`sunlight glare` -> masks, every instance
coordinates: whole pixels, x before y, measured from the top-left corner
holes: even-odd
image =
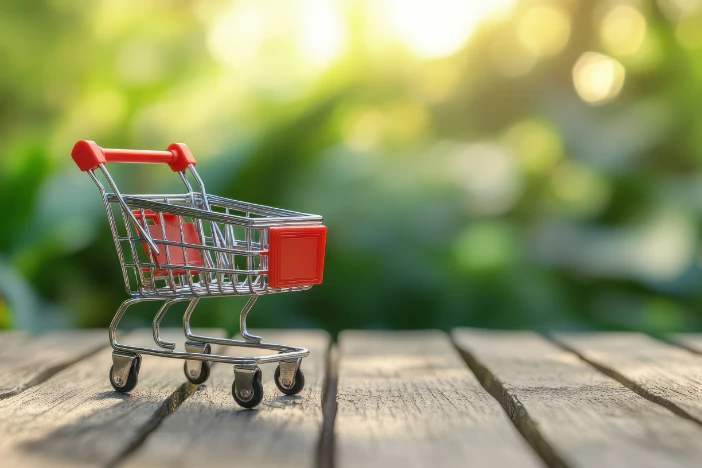
[[[385,0],[386,18],[394,34],[414,52],[419,57],[430,58],[447,56],[459,50],[481,22],[491,17],[508,12],[515,0],[468,1],[448,0],[435,0],[431,2],[398,0]]]
[[[335,59],[343,49],[346,38],[345,30],[338,9],[338,3],[327,0],[303,0],[300,5],[300,43],[303,55],[310,63],[322,66],[326,65]]]

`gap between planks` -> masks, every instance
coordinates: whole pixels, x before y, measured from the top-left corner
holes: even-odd
[[[458,329],[453,332],[454,341],[483,385],[502,405],[524,437],[550,467],[622,466],[661,467],[697,466],[702,456],[702,447],[698,442],[702,433],[697,425],[676,416],[665,409],[632,392],[614,380],[599,372],[574,354],[559,347],[533,332],[520,332]]]
[[[438,466],[445,467],[484,466],[541,467],[541,461],[520,436],[500,406],[480,385],[458,354],[446,333],[433,330],[420,331],[343,331],[339,337],[337,412],[334,430],[335,460],[336,467],[415,467]]]
[[[231,388],[234,377],[231,365],[215,365],[210,380],[196,389],[178,408],[164,419],[156,430],[150,432],[139,447],[119,460],[118,467],[160,466],[169,467],[206,465],[212,467],[231,466],[233,459],[238,464],[264,467],[271,466],[306,467],[325,466],[322,457],[328,457],[322,444],[324,439],[323,398],[327,384],[332,382],[324,377],[331,365],[328,361],[330,343],[329,334],[319,330],[254,330],[269,341],[305,347],[312,353],[303,360],[302,368],[305,373],[306,386],[299,395],[285,396],[276,388],[273,378],[274,364],[263,365],[264,400],[255,410],[246,410],[238,407],[232,397]],[[247,354],[258,355],[267,354],[271,351],[244,348]],[[227,348],[230,354],[240,348]]]
[[[334,451],[335,447],[334,438],[334,426],[336,417],[337,407],[338,367],[338,344],[332,344],[329,349],[324,386],[324,390],[322,402],[322,410],[323,416],[322,429],[319,441],[316,468],[334,468]]]
[[[183,361],[144,356],[139,385],[132,395],[114,393],[108,378],[112,350],[108,347],[64,369],[45,381],[9,398],[0,401],[0,458],[6,466],[104,466],[110,464],[157,426],[162,418],[177,407],[190,390],[182,372]],[[124,341],[130,344],[142,344],[151,340],[151,330],[127,334]],[[170,332],[163,330],[167,340]]]
[[[112,468],[117,466],[130,456],[142,446],[153,432],[157,430],[165,418],[174,412],[196,391],[199,386],[189,383],[185,377],[183,377],[183,382],[166,400],[156,413],[152,417],[148,423],[143,426],[138,437],[135,437],[133,441],[124,447],[122,451],[106,464],[106,468]],[[162,338],[168,341],[178,342],[178,334],[181,340],[185,339],[182,335],[180,329],[168,329],[161,330]],[[200,335],[218,337],[225,337],[226,335],[223,329],[195,329],[194,333]],[[212,354],[226,354],[224,346],[216,345],[212,347]],[[218,363],[212,361],[210,364],[212,372]],[[186,362],[179,359],[173,359],[163,358],[168,361]],[[147,356],[151,359],[161,359],[157,357]],[[146,347],[154,347],[154,344],[147,344]],[[140,332],[146,334],[148,330],[140,330]],[[173,339],[168,338],[168,335],[174,336]],[[139,387],[138,385],[134,391],[138,391]]]
[[[602,372],[643,397],[668,409],[677,415],[702,425],[702,357],[688,349],[658,340],[638,332],[599,332],[595,333],[554,333],[551,338]],[[689,340],[682,339],[689,345]]]

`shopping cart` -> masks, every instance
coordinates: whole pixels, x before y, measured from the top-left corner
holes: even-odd
[[[260,295],[305,290],[322,282],[326,229],[321,223],[322,217],[228,199],[207,194],[203,183],[195,169],[195,160],[186,145],[173,143],[166,151],[143,151],[104,149],[91,141],[81,140],[73,148],[72,157],[80,169],[88,174],[99,189],[107,214],[129,299],[120,306],[109,328],[109,338],[113,349],[110,382],[117,392],[129,392],[136,387],[143,354],[184,360],[185,377],[193,384],[200,384],[208,379],[212,362],[234,364],[233,398],[242,407],[253,408],[261,402],[263,394],[259,364],[278,362],[274,380],[281,392],[288,395],[298,394],[304,386],[304,376],[300,368],[301,360],[309,355],[308,349],[263,342],[261,337],[250,334],[246,326],[247,315]],[[165,163],[179,175],[188,193],[183,194],[121,195],[105,164],[114,162]],[[251,296],[240,314],[240,331],[243,339],[223,339],[198,335],[191,330],[190,319],[201,297]],[[165,301],[153,318],[153,337],[158,348],[129,346],[119,343],[116,338],[118,324],[130,306],[144,301]],[[185,352],[175,351],[175,344],[161,339],[159,327],[169,308],[178,301],[188,303],[183,318]],[[211,345],[237,346],[270,350],[276,354],[252,357],[234,357],[212,353]],[[100,171],[112,192],[108,192],[97,176]],[[200,189],[194,191],[187,172]]]

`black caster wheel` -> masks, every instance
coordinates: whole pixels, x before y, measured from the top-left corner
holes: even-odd
[[[211,371],[211,363],[208,361],[203,361],[201,367],[200,373],[198,377],[194,378],[188,374],[187,363],[184,363],[184,373],[188,381],[194,385],[198,385],[204,383],[209,379]]]
[[[211,362],[207,361],[202,361],[200,373],[198,377],[193,377],[188,373],[187,362],[184,363],[184,373],[188,381],[194,385],[198,385],[204,383],[209,379],[211,372]],[[211,348],[210,344],[206,344],[203,354],[211,354]]]
[[[113,375],[113,365],[110,369],[109,378],[110,378],[110,382],[113,387],[117,392],[124,393],[132,391],[137,385],[138,381],[138,376],[140,368],[141,362],[141,357],[139,354],[132,362],[128,375],[126,382],[119,386],[115,381]]]
[[[280,381],[280,366],[278,366],[275,371],[274,378],[276,385],[281,392],[286,395],[295,395],[299,393],[303,390],[305,383],[304,374],[299,366],[295,375],[294,380],[293,386],[289,388],[285,388]]]
[[[263,386],[261,380],[261,372],[259,369],[255,374],[252,384],[253,394],[245,400],[237,394],[236,387],[236,379],[232,385],[232,395],[237,404],[244,408],[249,409],[254,408],[260,404],[263,398]]]

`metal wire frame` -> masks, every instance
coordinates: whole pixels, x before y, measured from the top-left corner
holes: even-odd
[[[133,297],[159,297],[257,295],[304,290],[311,286],[272,289],[267,286],[267,253],[268,227],[281,225],[320,224],[322,217],[207,195],[198,176],[201,192],[194,192],[183,172],[179,173],[188,190],[187,194],[141,195],[121,195],[106,169],[101,164],[100,169],[115,193],[108,193],[93,171],[88,172],[101,192],[121,266],[127,293]],[[164,214],[177,216],[181,240],[168,239],[165,230]],[[146,220],[146,212],[157,215],[162,230],[161,239],[156,239],[149,232]],[[187,223],[194,224],[199,237],[198,243],[187,242],[183,227]],[[180,264],[171,263],[171,249],[181,249],[185,262]],[[122,218],[125,235],[120,234],[113,205],[117,205]],[[188,257],[188,251],[197,251],[204,265],[194,265]],[[157,262],[155,256],[165,250],[166,262]],[[246,263],[246,268],[237,268],[237,258]],[[237,229],[243,230],[243,236],[235,236]],[[190,172],[197,174],[191,165]]]
[[[109,330],[110,343],[116,352],[139,353],[187,360],[221,362],[244,366],[300,359],[309,355],[307,349],[262,342],[262,338],[248,333],[245,319],[259,295],[309,289],[311,286],[272,289],[267,286],[267,271],[268,227],[279,225],[320,224],[322,217],[208,195],[202,181],[192,165],[187,167],[201,190],[194,192],[184,171],[178,173],[189,193],[173,195],[122,195],[103,164],[97,166],[113,192],[109,194],[92,169],[87,172],[100,191],[120,263],[126,290],[131,297],[120,306],[111,323]],[[240,313],[240,330],[244,340],[220,339],[192,334],[189,321],[200,297],[250,295],[251,297]],[[271,349],[278,354],[255,357],[236,357],[199,353],[174,351],[175,344],[160,339],[160,324],[172,304],[189,300],[183,319],[184,333],[188,339],[203,343]],[[155,316],[152,324],[154,341],[163,350],[123,345],[118,342],[116,336],[118,325],[128,308],[138,302],[166,300]],[[164,214],[177,216],[180,236],[180,241],[168,239],[165,230]],[[146,211],[159,217],[162,239],[153,239],[146,221]],[[198,235],[198,243],[186,242],[184,226],[186,222],[192,223]],[[182,249],[184,264],[172,264],[170,248]],[[113,207],[116,203],[122,218],[125,234],[121,236]],[[196,265],[188,257],[188,250],[198,251],[204,265]],[[155,261],[154,254],[159,255],[162,247],[165,253],[166,263]],[[237,268],[237,256],[245,259],[246,269]],[[235,228],[244,229],[244,238],[237,239]],[[125,256],[124,243],[132,261]],[[140,248],[144,252],[146,259],[139,256]],[[131,281],[130,271],[135,278],[136,284]]]

